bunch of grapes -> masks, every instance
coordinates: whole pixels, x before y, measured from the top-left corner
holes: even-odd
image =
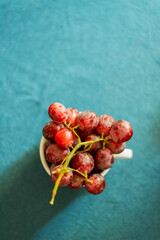
[[[45,139],[45,152],[46,158],[50,166],[50,173],[52,182],[55,184],[52,194],[52,198],[49,204],[53,204],[56,193],[59,186],[67,186],[74,190],[80,189],[84,186],[89,193],[96,195],[101,193],[105,188],[105,178],[100,174],[102,170],[111,168],[114,162],[113,154],[121,153],[126,147],[126,142],[132,137],[133,133],[132,127],[128,121],[122,120],[115,121],[112,116],[105,114],[98,117],[95,112],[89,111],[79,112],[76,108],[70,108],[66,109],[61,103],[52,103],[48,109],[48,114],[52,121],[46,123],[43,129],[43,135]]]

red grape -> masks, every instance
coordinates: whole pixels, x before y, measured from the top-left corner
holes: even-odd
[[[100,141],[93,143],[92,148],[91,146],[90,151],[96,151],[102,147],[102,142]],[[99,136],[95,134],[92,134],[88,135],[85,141],[87,142],[88,141],[92,141],[100,139],[100,136]]]
[[[115,143],[114,141],[110,140],[108,141],[111,143],[107,144],[106,143],[106,148],[110,149],[112,152],[112,153],[117,154],[122,153],[120,152],[124,151],[125,147],[126,147],[126,143],[125,142],[121,143]]]
[[[65,148],[73,144],[74,140],[74,136],[73,133],[68,129],[65,128],[58,130],[55,135],[55,140],[58,145],[64,148]]]
[[[73,124],[71,125],[72,127],[76,125],[76,121],[79,114],[78,110],[74,108],[69,108],[67,109],[68,115],[68,117],[66,121],[67,123],[71,122]]]
[[[84,177],[79,174],[75,172],[73,172],[73,177],[69,185],[67,186],[74,190],[78,190],[79,189],[83,186],[84,182]]]
[[[73,172],[70,170],[69,169],[67,173],[64,173],[64,174],[61,179],[60,182],[59,186],[67,186],[71,181],[73,177]],[[56,179],[57,180],[61,170],[61,166],[52,167],[51,165],[51,179],[53,183],[56,183]],[[53,171],[57,171],[55,170],[59,170],[59,172],[53,173]]]
[[[112,152],[108,149],[101,149],[96,152],[95,163],[98,168],[102,170],[104,170],[112,167],[112,166],[114,162],[114,160]]]
[[[54,122],[61,123],[65,121],[67,119],[68,115],[67,109],[60,103],[53,103],[49,106],[48,111],[48,113],[50,117]]]
[[[102,193],[105,188],[105,181],[104,177],[99,174],[94,173],[96,174],[91,174],[88,179],[93,181],[93,183],[87,182],[86,180],[85,184],[86,190],[90,193],[96,195]]]
[[[95,129],[97,127],[99,120],[97,115],[95,115],[97,114],[91,111],[85,111],[81,113],[80,113],[77,119],[77,124],[81,125],[80,126],[79,129],[83,131],[89,131]]]
[[[131,125],[128,121],[124,120],[120,120],[116,122],[115,122],[111,128],[110,133],[111,136],[113,141],[119,143],[128,141],[132,136],[133,134],[133,130]]]
[[[72,162],[72,164],[73,168],[74,168],[84,173],[86,170],[88,175],[92,170],[94,166],[94,160],[92,156],[89,153],[85,152],[81,152],[83,153],[79,153],[73,157]]]
[[[105,114],[103,116],[102,114],[99,118],[99,123],[96,129],[96,132],[99,134],[104,133],[105,136],[108,136],[110,132],[111,127],[114,123],[115,121],[113,117],[109,115]]]
[[[57,165],[58,163],[59,165],[70,152],[69,148],[62,148],[55,143],[51,144],[50,144],[47,149],[46,152],[46,156],[48,161]]]
[[[54,140],[55,135],[57,131],[63,127],[63,124],[59,124],[55,123],[52,121],[48,122],[47,122],[43,128],[43,135],[47,140],[52,141]]]

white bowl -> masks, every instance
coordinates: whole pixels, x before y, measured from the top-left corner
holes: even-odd
[[[42,136],[40,143],[39,150],[40,154],[40,158],[43,166],[47,173],[50,175],[50,168],[46,160],[45,155],[44,146],[45,148],[45,138]],[[113,154],[114,156],[114,158],[125,159],[131,159],[133,155],[133,151],[130,149],[125,149],[122,153],[118,154]],[[100,173],[103,177],[104,176],[107,174],[110,169],[107,169],[103,171]]]

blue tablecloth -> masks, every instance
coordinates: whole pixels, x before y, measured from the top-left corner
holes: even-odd
[[[156,240],[160,239],[160,85],[160,1],[155,0],[151,1],[140,0],[130,1],[121,0],[113,1],[98,0],[86,1],[65,0],[55,1],[49,0],[41,1],[25,0],[1,0],[0,5],[0,97],[1,101],[0,110],[0,146],[1,198],[0,202],[1,212],[0,236],[2,240],[19,240],[23,239],[42,240],[73,240],[77,239],[98,240],[104,239],[111,240]],[[102,194],[95,196],[88,194],[85,189],[75,192],[67,188],[59,189],[54,207],[49,205],[53,184],[41,165],[38,151],[42,127],[49,119],[47,112],[48,106],[53,102],[61,102],[67,107],[74,107],[80,110],[91,110],[99,114],[111,114],[116,120],[125,119],[132,123],[134,135],[131,141],[127,144],[127,148],[132,148],[134,152],[133,160],[116,160],[112,169],[106,177],[106,189]]]

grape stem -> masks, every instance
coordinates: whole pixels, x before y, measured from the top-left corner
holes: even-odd
[[[58,187],[62,178],[65,173],[68,174],[68,170],[72,168],[67,168],[71,160],[74,156],[80,152],[84,152],[89,151],[93,144],[94,143],[99,141],[103,141],[104,145],[110,137],[111,136],[108,136],[104,138],[103,136],[99,139],[98,139],[91,141],[81,142],[80,138],[77,133],[76,133],[74,129],[78,127],[77,126],[73,128],[72,128],[65,123],[64,123],[69,129],[73,131],[73,132],[78,138],[78,143],[72,150],[66,158],[62,161],[61,166],[62,166],[61,169],[60,173],[56,181],[54,188],[52,192],[52,197],[50,203],[52,205],[54,204],[54,200],[58,189]],[[74,170],[72,169],[72,171],[75,171],[84,176],[86,181],[91,181],[88,178],[87,172],[86,174],[84,174],[79,171],[74,169]],[[76,151],[83,146],[85,147],[87,145],[88,148],[85,149],[81,151]],[[91,182],[90,182],[91,184],[93,183]]]
[[[80,171],[76,169],[70,168],[66,168],[69,170],[75,171],[76,172],[83,176],[85,181],[92,183],[93,181],[88,179],[88,175],[86,174],[84,174]]]
[[[57,180],[52,193],[52,197],[50,203],[52,206],[54,203],[54,201],[56,193],[58,189],[59,184],[61,179],[64,174],[64,172],[65,171],[61,170],[60,174]]]
[[[77,135],[78,141],[79,144],[81,141],[80,137],[79,136],[75,130],[75,129],[79,128],[79,124],[74,127],[69,126],[73,124],[70,122],[68,124],[65,122],[64,121],[64,125],[73,132],[76,137]]]

